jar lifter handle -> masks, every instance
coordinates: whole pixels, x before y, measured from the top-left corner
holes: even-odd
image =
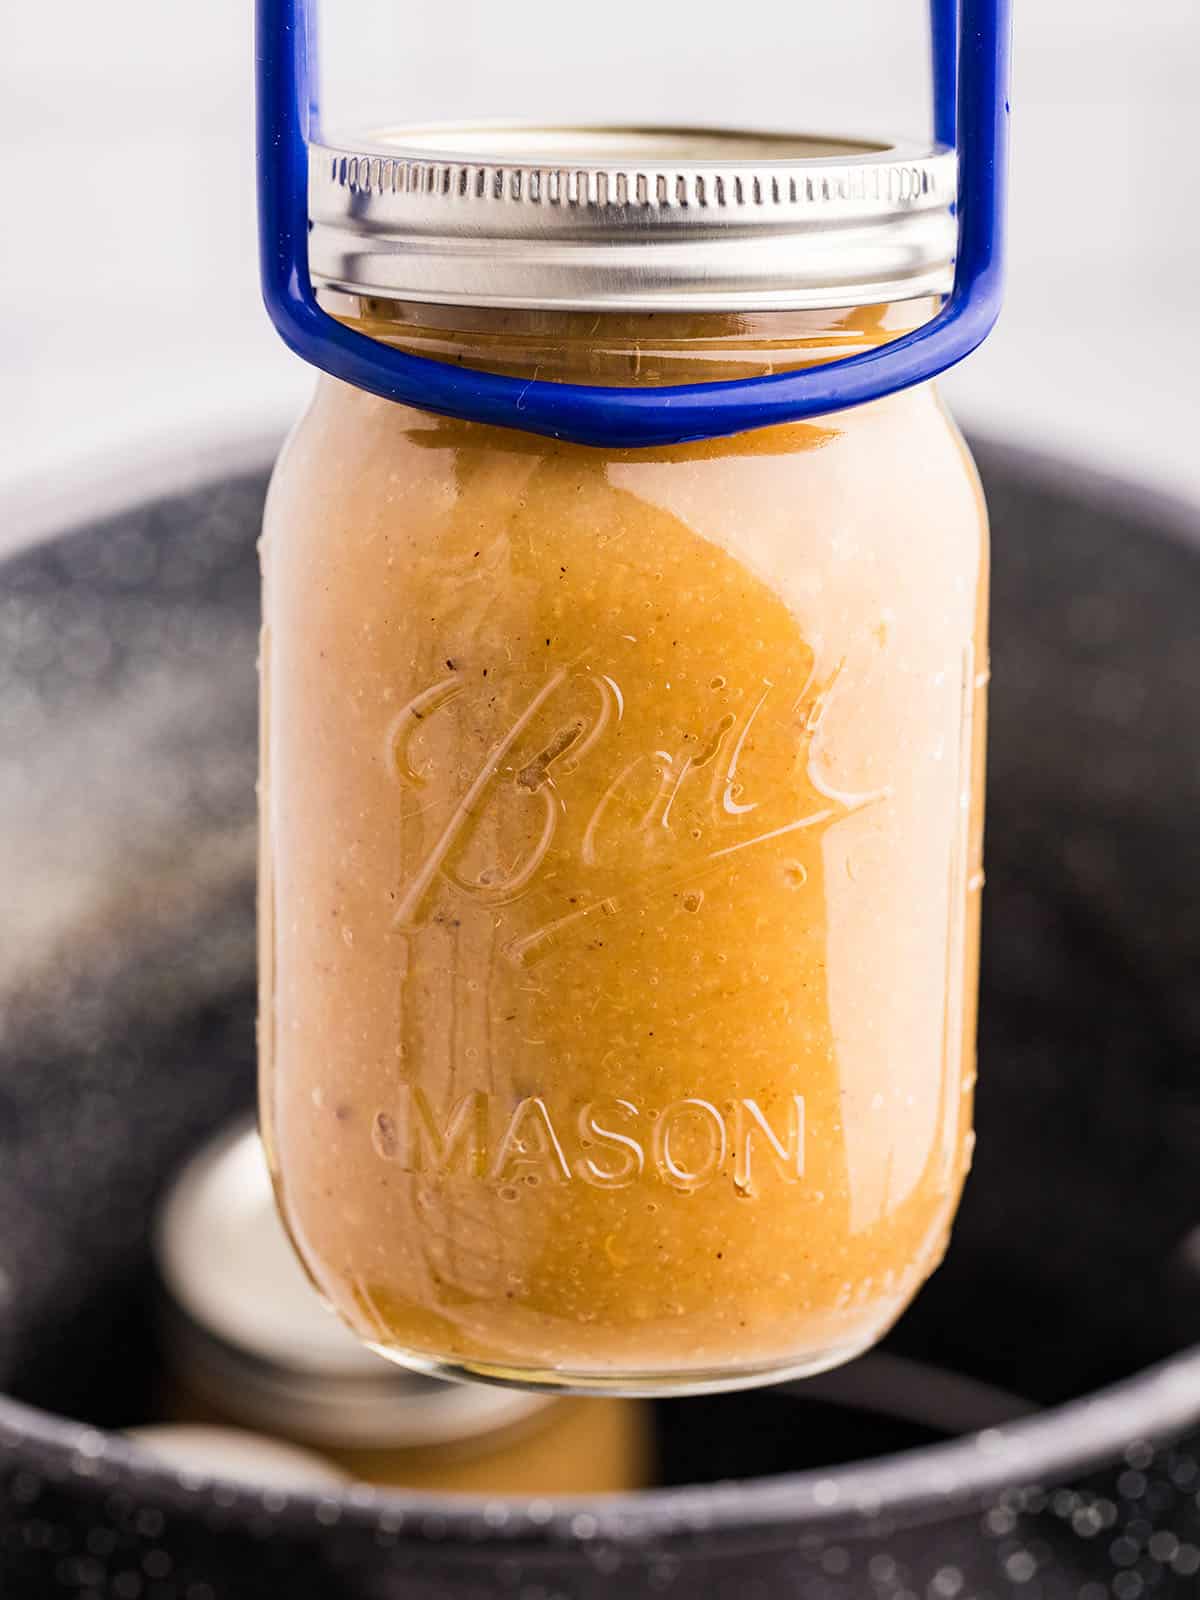
[[[313,41],[307,0],[256,0],[257,113],[260,263],[264,300],[275,327],[289,347],[309,363],[374,395],[451,417],[506,426],[587,445],[615,448],[661,445],[714,437],[838,412],[925,381],[959,362],[982,342],[996,321],[1002,296],[1005,193],[1007,185],[1011,0],[931,0],[935,136],[959,152],[958,247],[953,290],[932,321],[884,346],[817,367],[745,379],[663,387],[615,388],[516,378],[471,370],[394,350],[342,325],[318,306],[307,266],[307,136],[318,111],[310,89]]]

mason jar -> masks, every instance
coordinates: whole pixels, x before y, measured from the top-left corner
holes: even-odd
[[[138,1442],[196,1469],[203,1467],[263,1481],[292,1467],[330,1480],[445,1494],[606,1494],[638,1491],[649,1480],[655,1451],[648,1403],[620,1397],[560,1397],[478,1384],[445,1383],[401,1370],[367,1349],[322,1307],[301,1273],[279,1221],[257,1133],[240,1120],[195,1152],[167,1189],[153,1228],[159,1291],[159,1372],[151,1421],[137,1429]]]
[[[363,1341],[430,1374],[643,1394],[723,1389],[815,1373],[878,1341],[940,1261],[970,1158],[983,793],[987,580],[986,517],[972,460],[934,387],[928,382],[825,417],[666,446],[596,447],[413,409],[323,375],[274,472],[263,535],[261,999],[262,1125],[283,1218],[312,1280]],[[309,257],[322,308],[374,341],[470,370],[596,386],[646,387],[782,373],[883,346],[932,318],[953,277],[953,153],[756,135],[470,129],[393,132],[368,155],[313,154]]]

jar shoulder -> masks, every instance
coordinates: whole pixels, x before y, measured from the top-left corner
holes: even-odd
[[[375,546],[389,532],[403,536],[386,554],[393,566],[410,544],[414,554],[456,523],[548,519],[586,522],[588,513],[629,523],[669,516],[763,571],[798,562],[873,560],[887,568],[919,561],[972,569],[986,565],[986,512],[978,475],[961,431],[931,384],[830,418],[670,448],[605,451],[437,417],[369,396],[333,380],[322,379],[312,404],[285,442],[272,480],[265,523],[268,540],[311,549]]]

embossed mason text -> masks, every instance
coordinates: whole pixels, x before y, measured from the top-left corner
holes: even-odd
[[[477,1089],[451,1103],[437,1108],[422,1088],[402,1084],[390,1109],[376,1113],[372,1131],[376,1154],[408,1172],[479,1180],[503,1186],[529,1179],[550,1183],[578,1182],[599,1189],[619,1189],[649,1178],[690,1194],[724,1177],[744,1194],[768,1171],[793,1184],[804,1177],[805,1106],[802,1095],[779,1096],[769,1112],[758,1098],[746,1097],[716,1103],[699,1097],[680,1098],[652,1111],[616,1095],[600,1097],[578,1104],[551,1103],[548,1097],[528,1096],[512,1101]]]

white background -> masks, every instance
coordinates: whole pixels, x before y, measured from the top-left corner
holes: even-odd
[[[271,436],[302,406],[311,375],[281,347],[260,309],[254,269],[251,0],[74,0],[37,6],[3,0],[14,11],[0,55],[0,168],[3,172],[0,334],[0,544],[65,514],[72,482],[107,480],[118,497],[148,461],[182,476],[213,439]],[[1199,501],[1200,164],[1195,87],[1200,79],[1200,0],[1017,0],[1011,283],[1005,318],[990,343],[946,385],[965,422],[1160,484]],[[325,36],[333,120],[486,116],[715,121],[886,133],[920,132],[928,114],[921,0],[722,0],[720,6],[659,0],[550,3],[546,0],[328,0]]]

